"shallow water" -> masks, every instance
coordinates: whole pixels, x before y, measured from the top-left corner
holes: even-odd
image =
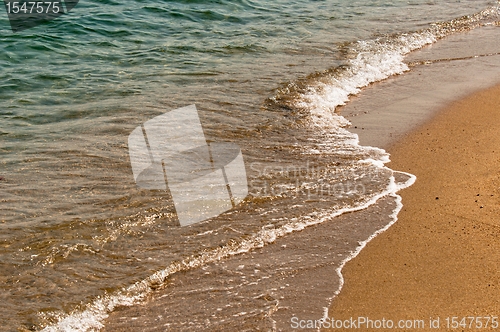
[[[81,2],[69,14],[43,25],[13,34],[4,18],[1,22],[0,140],[0,227],[1,231],[0,262],[0,296],[4,300],[0,318],[6,331],[21,329],[36,330],[48,325],[83,330],[99,327],[103,318],[118,304],[133,303],[164,284],[167,276],[272,242],[278,237],[319,222],[339,211],[362,208],[374,199],[396,190],[390,185],[394,172],[382,166],[388,155],[382,150],[357,146],[356,137],[343,128],[348,123],[332,111],[363,86],[409,69],[403,61],[404,54],[447,35],[499,19],[491,1],[378,1],[340,1],[304,2],[216,1],[132,2],[125,5],[112,2]],[[180,227],[169,192],[137,188],[129,161],[127,138],[134,128],[162,113],[191,104],[197,106],[206,139],[213,142],[233,142],[241,148],[246,168],[250,196],[233,210],[193,226]],[[477,13],[490,7],[483,13],[455,20],[463,15]],[[353,231],[352,241],[359,240]]]

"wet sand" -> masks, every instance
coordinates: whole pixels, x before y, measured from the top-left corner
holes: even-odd
[[[400,140],[410,131],[432,118],[436,112],[451,103],[479,91],[500,83],[500,36],[498,27],[484,27],[464,33],[453,35],[409,54],[405,59],[411,70],[402,75],[394,76],[366,87],[358,96],[354,96],[339,112],[353,124],[348,130],[359,135],[361,145],[377,146],[388,150],[392,145]]]
[[[374,320],[393,320],[395,325],[400,320],[424,320],[426,330],[430,329],[429,319],[439,319],[440,330],[447,330],[446,318],[457,317],[500,316],[500,108],[500,84],[451,104],[438,113],[433,119],[401,139],[389,149],[392,161],[388,166],[393,169],[412,173],[418,177],[413,186],[400,192],[404,206],[398,217],[399,221],[387,231],[376,238],[354,259],[346,264],[343,270],[345,283],[341,293],[333,302],[329,312],[330,317],[341,319],[364,317]],[[467,328],[459,328],[467,331],[470,320],[466,319]]]

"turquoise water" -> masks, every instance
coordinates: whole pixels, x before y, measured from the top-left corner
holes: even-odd
[[[337,165],[336,182],[360,177],[352,167],[357,160],[384,158],[381,151],[344,147],[350,135],[336,129],[343,126],[340,119],[327,117],[348,95],[365,84],[405,70],[400,58],[405,53],[457,30],[469,28],[492,19],[492,12],[453,23],[454,19],[477,13],[494,5],[497,1],[388,1],[228,1],[81,1],[71,12],[45,24],[17,33],[11,32],[6,13],[0,15],[0,177],[0,298],[4,299],[0,317],[5,331],[20,329],[35,330],[57,322],[68,313],[80,310],[100,296],[110,294],[144,279],[174,262],[204,250],[225,245],[242,234],[251,237],[264,225],[276,227],[293,218],[322,210],[359,206],[385,188],[389,175],[372,165],[361,171],[371,176],[363,184],[364,191],[351,196],[322,198],[295,210],[285,208],[304,201],[301,197],[273,197],[254,188],[246,204],[234,214],[191,228],[179,228],[168,193],[142,190],[135,186],[128,158],[127,136],[140,124],[164,112],[196,103],[207,139],[236,142],[242,149],[246,164],[258,168],[267,163],[296,165],[304,162],[304,151],[320,151],[310,159],[319,166]],[[287,185],[295,181],[276,171],[271,177],[272,185]],[[318,146],[329,143],[328,157]],[[227,225],[236,221],[239,228],[232,230]],[[248,169],[249,178],[258,177]]]
[[[83,1],[69,14],[39,27],[16,34],[9,31],[6,15],[1,18],[2,51],[0,61],[2,72],[1,98],[3,111],[17,109],[30,112],[31,121],[53,122],[60,119],[53,108],[71,112],[70,105],[139,96],[158,99],[157,93],[161,93],[163,102],[183,104],[174,96],[165,96],[173,89],[181,89],[193,97],[202,93],[199,86],[235,75],[234,79],[250,79],[261,85],[266,79],[271,89],[281,82],[309,73],[309,69],[323,70],[329,68],[339,43],[348,41],[368,39],[378,34],[413,31],[431,22],[446,20],[479,11],[492,1],[358,1],[279,1],[272,4],[256,1],[161,1],[157,2],[133,1],[125,5],[114,2]],[[306,64],[306,69],[300,68],[304,61],[316,61],[323,57],[329,57],[317,64]],[[43,113],[43,120],[34,120],[39,113]],[[233,86],[238,91],[238,83]],[[209,95],[215,99],[213,92]]]

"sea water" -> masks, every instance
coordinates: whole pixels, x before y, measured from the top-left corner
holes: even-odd
[[[1,330],[95,330],[103,327],[106,317],[120,306],[134,306],[159,288],[168,290],[169,282],[182,271],[208,272],[216,264],[229,264],[235,255],[254,251],[320,223],[331,223],[333,235],[341,232],[356,246],[343,249],[341,240],[328,250],[344,260],[364,246],[363,242],[395,221],[401,204],[395,192],[413,182],[415,177],[386,168],[389,155],[378,147],[359,146],[357,136],[349,131],[349,122],[334,111],[367,84],[409,71],[405,55],[444,37],[498,21],[497,1],[328,1],[208,1],[132,1],[127,3],[82,1],[68,14],[28,30],[12,33],[5,13],[0,16],[1,41],[0,64],[0,230]],[[136,186],[130,163],[127,139],[134,128],[159,115],[195,103],[207,142],[232,142],[241,148],[246,170],[249,196],[234,208],[218,216],[187,227],[180,226],[169,190],[146,190]],[[273,328],[273,300],[256,305],[250,292],[233,300],[255,308],[247,311],[226,307],[212,327],[223,322],[229,330],[241,317],[253,320],[257,328],[259,317]],[[190,312],[190,297],[174,303],[183,314],[172,320],[172,328],[208,326],[202,312]],[[381,213],[390,221],[372,226],[373,213],[350,228],[344,212],[368,210],[381,200],[389,200]],[[198,293],[214,284],[208,275],[190,286]],[[275,271],[292,271],[300,259],[290,261]],[[239,263],[234,267],[247,279],[256,273],[246,271]],[[339,288],[325,289],[321,296],[332,297]],[[345,230],[335,229],[341,222]],[[228,283],[232,277],[221,275]]]

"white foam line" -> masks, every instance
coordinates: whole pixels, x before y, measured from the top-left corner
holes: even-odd
[[[340,132],[348,130],[342,128],[349,125],[348,121],[340,115],[334,113],[335,108],[348,102],[351,95],[356,95],[360,93],[362,88],[374,82],[381,81],[395,74],[402,74],[410,69],[403,61],[405,55],[426,45],[436,42],[439,38],[452,33],[443,30],[430,28],[421,32],[400,35],[397,41],[387,42],[376,40],[358,42],[357,57],[349,61],[350,68],[342,78],[332,77],[329,84],[319,83],[319,88],[312,88],[302,95],[296,106],[308,109],[311,115],[312,125],[324,131],[336,129]],[[398,187],[393,176],[390,178],[395,190],[388,194],[395,197],[397,205],[390,216],[393,220],[384,227],[378,230],[356,248],[340,265],[336,270],[340,280],[339,287],[329,300],[329,306],[324,308],[323,319],[328,319],[328,310],[333,300],[340,292],[344,284],[344,279],[341,272],[346,263],[356,257],[371,240],[391,227],[397,220],[397,215],[402,208],[401,197],[396,192],[413,184],[417,178],[413,175],[408,173],[400,172],[411,177],[406,183]],[[487,17],[492,17],[500,13],[500,6],[496,5],[465,19],[471,24]],[[388,159],[384,156],[379,160],[369,159],[365,160],[376,166],[383,168]],[[359,140],[354,140],[352,146],[359,146]],[[371,147],[362,147],[368,149],[379,149]]]
[[[392,221],[382,228],[373,233],[367,240],[360,242],[358,247],[347,257],[342,261],[340,265],[336,270],[336,272],[340,280],[338,289],[335,291],[333,296],[328,300],[329,302],[327,307],[324,307],[324,311],[322,319],[326,321],[329,317],[329,308],[334,300],[340,293],[343,287],[344,283],[344,278],[342,272],[342,270],[347,263],[353,259],[365,248],[368,243],[380,234],[388,230],[391,226],[397,222],[398,218],[397,217],[403,206],[401,196],[396,193],[400,190],[404,189],[414,184],[416,180],[416,176],[412,174],[404,172],[398,172],[398,173],[407,175],[410,178],[403,184],[398,186],[395,181],[394,175],[391,178],[391,183],[396,189],[389,195],[395,197],[396,201],[396,206],[391,215]]]
[[[235,255],[247,252],[274,242],[278,238],[313,225],[319,224],[343,214],[362,210],[376,203],[379,199],[388,195],[394,195],[397,191],[410,185],[414,182],[415,176],[405,172],[411,179],[401,186],[396,185],[394,176],[390,177],[390,182],[386,189],[373,197],[365,203],[355,207],[343,208],[332,213],[314,218],[302,217],[303,221],[292,222],[275,229],[262,229],[252,237],[239,243],[233,242],[223,247],[212,250],[195,257],[189,257],[180,262],[173,263],[165,269],[157,272],[145,279],[115,294],[98,298],[92,303],[88,305],[86,310],[73,313],[61,318],[57,324],[43,328],[43,332],[70,332],[97,331],[104,327],[103,322],[117,306],[131,306],[142,300],[151,290],[150,285],[156,282],[163,283],[167,277],[177,272],[193,269]],[[343,262],[338,271],[341,286],[335,294],[339,292],[343,284],[343,279],[340,271],[346,262],[356,256],[367,243],[378,234],[388,228],[397,220],[397,214],[402,206],[398,200],[398,207],[392,215],[394,219],[389,225],[373,234],[370,238],[357,248],[356,252]],[[367,159],[363,162],[369,162],[379,166],[381,161]],[[384,158],[383,163],[388,162],[390,158]],[[370,149],[383,150],[371,147],[364,147]],[[383,165],[383,169],[391,170]]]
[[[348,61],[349,68],[339,76],[330,77],[328,82],[318,82],[301,95],[295,103],[295,106],[309,110],[311,115],[312,125],[321,129],[325,129],[346,127],[349,123],[346,119],[333,113],[336,107],[347,104],[351,95],[357,95],[365,87],[374,82],[381,81],[393,75],[402,74],[410,69],[403,60],[405,55],[426,45],[435,43],[438,39],[456,32],[455,28],[440,28],[438,24],[429,28],[419,32],[401,34],[396,38],[388,39],[380,38],[372,40],[358,41],[350,50],[356,53],[356,57]],[[451,21],[457,28],[461,25],[468,25],[472,28],[479,26],[482,19],[498,17],[500,10],[500,5],[496,5],[476,14]]]

